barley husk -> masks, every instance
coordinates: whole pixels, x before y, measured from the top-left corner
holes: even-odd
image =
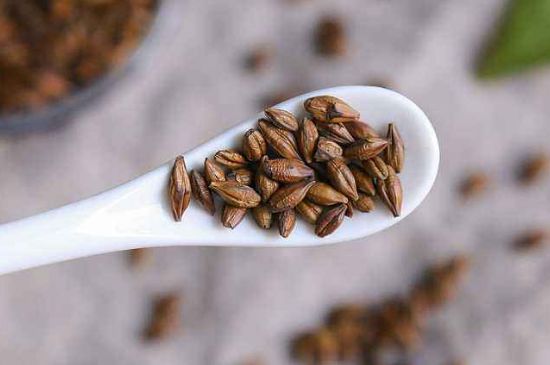
[[[548,169],[550,165],[550,160],[548,156],[544,153],[541,153],[531,156],[522,162],[521,168],[519,172],[519,177],[520,181],[524,184],[530,184],[534,182],[542,176]]]
[[[403,192],[401,182],[399,178],[391,166],[388,166],[389,176],[384,180],[376,180],[377,193],[385,204],[390,210],[395,217],[400,216],[403,199]]]
[[[258,72],[264,70],[269,64],[273,57],[273,48],[266,44],[261,44],[252,49],[247,55],[244,60],[244,67],[251,72]]]
[[[214,160],[220,164],[230,169],[236,169],[243,168],[247,166],[248,162],[245,157],[241,154],[233,150],[219,150],[214,156]]]
[[[314,44],[317,52],[321,55],[327,57],[343,56],[346,52],[348,47],[348,39],[346,33],[346,24],[341,18],[331,15],[322,17],[317,23],[314,34]],[[300,0],[291,0],[296,2]]]
[[[294,209],[290,209],[285,211],[278,213],[278,225],[279,233],[282,237],[287,238],[291,233],[294,229],[296,224],[296,213]]]
[[[240,224],[246,215],[247,211],[247,208],[236,207],[228,204],[224,204],[222,211],[221,220],[223,226],[229,228],[233,229]]]
[[[314,157],[315,161],[320,162],[325,162],[338,157],[341,157],[343,153],[342,147],[337,143],[324,137],[320,137],[317,143],[316,151]]]
[[[336,360],[338,356],[338,343],[333,333],[329,330],[323,328],[310,333],[304,333],[292,340],[292,354],[294,358],[305,364],[330,364]]]
[[[354,213],[353,209],[353,205],[351,201],[348,201],[347,205],[346,203],[346,209],[345,216],[349,218],[352,218]]]
[[[259,205],[259,206],[252,209],[252,214],[256,222],[260,228],[265,229],[270,229],[272,225],[273,219],[273,214],[270,209],[267,205]]]
[[[357,141],[344,149],[344,156],[352,159],[361,160],[367,160],[376,156],[382,152],[386,148],[388,144],[387,140],[380,138],[374,138],[376,137]]]
[[[387,178],[389,173],[388,166],[384,160],[380,156],[376,156],[362,162],[363,168],[372,178],[379,179],[383,180]]]
[[[363,193],[359,193],[359,198],[355,201],[353,203],[354,207],[358,210],[362,212],[371,212],[375,207],[374,200],[369,196]]]
[[[216,162],[206,158],[204,164],[204,173],[206,181],[208,185],[213,182],[226,181],[226,177],[225,172],[221,166]]]
[[[425,272],[421,280],[416,284],[412,294],[417,298],[422,297],[423,305],[427,309],[433,309],[438,307],[447,302],[454,297],[457,291],[459,281],[464,275],[469,267],[470,261],[468,256],[459,255],[429,268]]]
[[[416,321],[411,311],[409,303],[400,298],[392,298],[381,305],[377,312],[377,319],[380,330],[377,336],[377,341],[380,346],[388,345],[397,347],[403,350],[412,350],[418,345],[420,338],[420,332]]]
[[[460,188],[460,193],[464,199],[469,199],[480,195],[487,190],[490,180],[487,174],[481,171],[477,171],[466,176],[462,182]]]
[[[312,163],[319,135],[317,128],[314,122],[308,118],[304,118],[301,126],[297,133],[297,142],[300,152],[307,163]]]
[[[336,102],[341,100],[337,98],[332,96],[326,95],[318,96],[309,98],[304,102],[304,106],[305,110],[309,113],[316,119],[320,121],[327,121],[327,117],[328,111],[331,105]]]
[[[379,137],[378,133],[368,124],[364,122],[360,121],[351,121],[344,124],[349,133],[356,139],[358,140],[370,138],[375,138]]]
[[[175,160],[170,176],[169,187],[169,199],[173,216],[176,221],[180,221],[189,204],[191,196],[191,183],[187,171],[183,156],[178,156]]]
[[[272,212],[276,213],[295,208],[304,198],[311,187],[315,182],[313,181],[305,181],[287,185],[280,188],[271,196],[269,202]]]
[[[348,145],[354,142],[355,140],[342,123],[330,123],[318,122],[316,125],[318,131],[320,135],[325,137],[341,145]]]
[[[215,213],[215,205],[213,197],[211,192],[209,189],[206,181],[202,174],[195,170],[192,170],[190,174],[191,178],[190,180],[191,182],[192,192],[195,199],[205,208],[207,212],[214,216]]]
[[[338,123],[356,120],[360,116],[359,112],[354,109],[342,100],[332,96],[328,96],[318,96],[307,99],[304,103],[305,109],[316,119],[323,122],[329,122]]]
[[[235,181],[243,185],[252,185],[252,184],[254,180],[254,173],[250,170],[246,168],[242,168],[231,171],[227,175],[227,180],[231,181]]]
[[[289,159],[271,159],[264,158],[262,160],[261,167],[266,175],[273,180],[284,183],[293,183],[314,177],[314,170],[307,166],[301,160]]]
[[[247,160],[252,161],[259,161],[267,152],[267,144],[261,132],[255,129],[249,129],[245,134],[243,139],[243,143],[242,147],[243,153]]]
[[[276,127],[288,130],[288,131],[295,132],[298,130],[299,126],[298,122],[295,116],[291,113],[285,110],[274,108],[269,108],[264,110],[264,112],[269,121],[271,121]]]
[[[329,208],[324,212],[322,213],[317,222],[315,230],[316,235],[320,237],[324,237],[333,233],[342,224],[347,208],[347,204],[339,204],[339,205]]]
[[[338,326],[342,324],[350,322],[355,323],[362,322],[365,318],[367,314],[367,310],[362,306],[355,304],[352,303],[340,305],[331,309],[327,316],[326,321],[328,327],[331,328]]]
[[[402,171],[404,164],[405,153],[405,149],[403,141],[401,137],[395,124],[391,122],[388,126],[387,139],[389,144],[385,152],[386,156],[386,162],[391,166],[392,166],[396,173],[400,173]]]
[[[227,181],[223,182],[212,182],[209,187],[214,191],[228,204],[236,207],[245,208],[252,208],[258,206],[261,201],[260,195],[252,188],[234,181]]]
[[[271,196],[279,187],[279,183],[276,181],[271,179],[266,175],[261,167],[264,161],[269,158],[265,155],[260,163],[260,166],[256,172],[256,176],[255,181],[256,189],[260,194],[262,198],[262,202],[267,202]]]
[[[309,201],[306,198],[297,205],[295,209],[308,223],[315,225],[319,217],[323,211],[323,209],[321,206]]]
[[[316,182],[309,190],[307,194],[307,198],[311,201],[317,204],[324,206],[328,206],[338,204],[347,204],[348,198],[343,194],[328,184],[321,182]]]
[[[256,173],[255,179],[255,183],[256,189],[259,192],[263,202],[267,202],[271,196],[279,187],[279,183],[269,178],[264,172],[262,168],[259,168]],[[266,155],[263,159],[267,159]]]
[[[419,282],[414,285],[416,286],[411,289],[407,299],[414,314],[418,322],[422,325],[425,321],[426,315],[430,309],[430,301],[429,294],[424,285],[419,285]]]
[[[366,310],[361,306],[353,304],[348,304],[334,308],[329,314],[327,320],[327,326],[337,339],[339,347],[339,358],[342,360],[350,360],[355,359],[357,355],[360,355],[364,345],[367,330],[367,325],[365,324]]]
[[[301,159],[298,149],[296,140],[292,132],[273,126],[271,123],[265,120],[259,120],[258,123],[260,129],[265,139],[271,148],[282,157],[290,159]]]
[[[528,251],[540,247],[548,240],[549,236],[548,231],[541,229],[532,229],[525,232],[515,240],[515,249],[519,251]]]
[[[159,340],[169,336],[178,330],[181,325],[181,315],[180,313],[181,299],[180,294],[172,293],[163,296],[155,300],[152,313],[151,319],[145,331],[145,336],[147,340]]]
[[[376,196],[376,189],[373,180],[364,170],[357,166],[352,163],[349,167],[355,179],[356,184],[358,191],[362,192],[370,196]]]
[[[358,196],[355,180],[351,171],[342,158],[336,158],[327,162],[327,173],[330,181],[333,186],[339,191],[345,195],[352,200],[356,200]]]
[[[152,261],[152,250],[148,248],[137,248],[128,251],[129,259],[130,266],[133,268],[140,269],[142,268]]]

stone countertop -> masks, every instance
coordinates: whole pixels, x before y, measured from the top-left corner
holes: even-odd
[[[515,235],[528,228],[548,224],[550,187],[547,181],[528,189],[519,187],[514,178],[518,161],[525,154],[542,149],[548,151],[550,74],[543,70],[499,82],[479,83],[470,72],[478,50],[501,8],[503,0],[358,0],[316,1],[250,0],[234,1],[174,0],[169,22],[175,26],[154,48],[154,62],[146,63],[63,129],[28,136],[0,137],[1,195],[0,220],[7,221],[77,200],[130,179],[166,161],[259,110],[261,97],[290,88],[308,90],[343,84],[362,84],[386,78],[392,87],[416,101],[431,116],[441,142],[442,160],[438,182],[422,207],[404,222],[367,240],[326,247],[286,249],[198,248],[155,248],[153,264],[141,271],[130,270],[124,253],[107,254],[7,275],[0,278],[0,353],[4,364],[197,364],[230,365],[258,355],[268,364],[288,364],[288,339],[300,331],[317,325],[326,311],[337,302],[376,301],[388,295],[405,291],[419,271],[431,262],[463,251],[473,255],[473,267],[456,300],[432,317],[427,324],[426,341],[412,363],[440,365],[453,358],[464,359],[468,365],[547,364],[549,358],[550,250],[520,256],[509,248]],[[159,344],[145,344],[140,338],[153,296],[173,289],[184,293],[183,333]],[[336,14],[349,21],[350,53],[337,61],[319,58],[312,51],[310,36],[316,21],[323,14]],[[456,186],[466,171],[484,169],[494,178],[489,193],[465,204],[457,198]],[[266,71],[253,76],[242,69],[243,56],[252,46],[265,43],[275,46],[275,58]]]

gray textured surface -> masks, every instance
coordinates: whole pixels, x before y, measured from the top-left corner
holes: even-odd
[[[240,249],[176,248],[156,249],[154,264],[139,274],[128,269],[123,253],[94,257],[8,275],[0,278],[0,355],[4,364],[198,364],[229,365],[258,354],[269,364],[288,364],[287,339],[296,332],[317,324],[330,305],[341,301],[376,300],[388,294],[405,291],[415,274],[430,261],[459,252],[473,252],[474,267],[457,300],[429,320],[426,346],[418,353],[416,364],[440,364],[452,357],[464,358],[469,365],[547,364],[549,357],[550,256],[547,251],[519,257],[509,250],[510,237],[525,228],[548,222],[550,189],[547,182],[525,191],[513,181],[517,156],[537,148],[548,149],[550,75],[545,71],[493,84],[478,84],[469,73],[475,53],[500,8],[502,0],[394,0],[304,1],[296,5],[274,0],[218,1],[191,0],[175,3],[171,18],[177,29],[166,34],[154,50],[155,60],[83,113],[65,129],[46,134],[0,140],[1,195],[0,219],[6,221],[67,203],[128,180],[156,166],[257,111],[259,97],[290,84],[307,90],[339,84],[359,84],[373,78],[390,78],[395,88],[419,103],[433,120],[442,146],[441,172],[434,190],[419,211],[395,228],[364,241],[329,247],[302,249]],[[159,344],[145,345],[139,338],[153,295],[172,289],[184,291],[184,334]],[[332,11],[350,20],[352,52],[342,60],[328,61],[315,57],[310,50],[309,34],[318,16]],[[456,182],[466,170],[484,168],[498,180],[491,192],[476,202],[460,203],[455,194]],[[250,46],[264,42],[275,44],[277,55],[270,69],[256,77],[241,69],[242,55]]]

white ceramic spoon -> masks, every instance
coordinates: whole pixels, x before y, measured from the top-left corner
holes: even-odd
[[[319,245],[346,241],[365,237],[394,225],[416,209],[431,189],[437,174],[439,161],[439,148],[437,138],[433,128],[423,111],[411,101],[398,93],[383,88],[360,86],[344,86],[321,90],[301,95],[276,106],[303,116],[303,100],[315,95],[332,95],[343,99],[361,113],[361,119],[385,134],[388,121],[396,123],[406,146],[406,159],[404,171],[400,175],[404,190],[404,200],[401,217],[395,219],[380,201],[374,212],[366,214],[356,213],[352,219],[346,219],[340,228],[333,234],[321,239],[313,234],[313,227],[303,221],[299,221],[293,233],[286,239],[279,236],[277,230],[265,231],[256,226],[252,218],[248,216],[234,231],[221,226],[219,212],[214,218],[206,213],[201,206],[192,201],[181,222],[175,222],[172,217],[167,199],[167,184],[172,161],[136,179],[113,189],[81,201],[31,217],[0,226],[0,274],[55,262],[102,253],[140,247],[177,245],[286,247]],[[188,170],[202,169],[205,157],[211,157],[217,150],[240,146],[242,136],[246,130],[256,125],[259,114],[184,154]],[[221,204],[217,201],[218,212]]]

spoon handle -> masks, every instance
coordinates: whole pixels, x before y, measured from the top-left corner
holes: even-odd
[[[149,220],[148,215],[171,217],[162,202],[162,188],[168,166],[164,166],[127,183],[89,198],[43,213],[6,224],[0,225],[0,274],[91,255],[151,245],[151,239],[143,231],[144,221]]]
[[[86,200],[0,226],[0,274],[11,272],[41,265],[108,251],[112,245],[78,230],[89,215],[94,213],[99,208],[91,201]]]

